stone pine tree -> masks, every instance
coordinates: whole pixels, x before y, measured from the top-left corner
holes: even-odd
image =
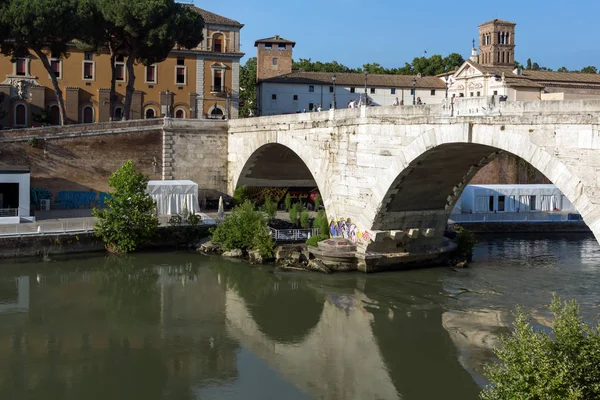
[[[146,193],[148,177],[140,172],[136,171],[131,160],[129,160],[110,176],[108,184],[113,190],[109,193],[110,197],[106,202],[108,209],[93,209],[93,215],[99,218],[94,228],[95,234],[103,240],[108,250],[115,253],[125,253],[133,251],[140,245],[152,238],[158,226],[158,220],[155,215],[155,204],[150,195]]]
[[[3,44],[3,52],[16,57],[27,56],[32,53],[41,61],[51,79],[60,113],[61,124],[67,124],[66,111],[62,91],[58,83],[57,77],[50,63],[50,57],[63,58],[68,56],[68,45],[78,35],[80,26],[78,15],[78,0],[7,0],[0,15],[0,24],[4,25],[10,40],[5,40]]]
[[[196,47],[203,38],[202,32],[204,25],[202,17],[190,7],[176,3],[172,0],[96,0],[102,17],[111,34],[115,49],[127,57],[126,66],[128,77],[124,109],[124,119],[130,119],[131,104],[135,87],[135,77],[134,67],[135,63],[149,65],[165,60],[172,49],[176,46],[188,49]]]

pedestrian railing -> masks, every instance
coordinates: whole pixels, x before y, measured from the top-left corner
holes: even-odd
[[[18,208],[0,208],[0,217],[14,217],[18,216]]]
[[[311,237],[319,234],[319,229],[314,228],[312,229],[279,229],[269,228],[272,238],[276,241],[305,241]]]
[[[72,221],[50,222],[46,222],[42,224],[30,223],[10,224],[0,225],[0,237],[5,236],[21,236],[42,235],[71,233],[84,233],[93,231],[94,221],[86,220],[82,221]]]
[[[458,214],[454,214],[450,215],[449,222],[450,224],[457,223],[473,223],[496,222],[552,222],[569,221],[568,214],[566,213],[529,212],[518,213],[512,212],[507,213],[494,213]]]

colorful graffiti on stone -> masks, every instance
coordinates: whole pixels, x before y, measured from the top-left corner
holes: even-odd
[[[356,243],[360,240],[364,240],[368,242],[371,240],[371,234],[367,231],[362,231],[352,222],[350,218],[345,219],[347,220],[342,219],[338,220],[333,220],[330,222],[329,229],[331,237],[342,237],[350,240],[354,243]]]
[[[98,193],[91,191],[74,191],[61,191],[57,193],[57,195],[52,204],[52,208],[65,209],[77,209],[81,208],[86,209],[97,207],[101,208],[105,207],[105,201],[111,197],[109,193],[103,192]],[[41,207],[41,200],[49,199],[52,200],[53,196],[51,192],[43,188],[33,188],[31,191],[31,203],[36,207]]]

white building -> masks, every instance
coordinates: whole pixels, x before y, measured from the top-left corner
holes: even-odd
[[[407,105],[415,103],[429,104],[442,103],[446,93],[446,84],[444,80],[433,76],[426,77],[407,75],[366,75],[359,73],[336,73],[292,71],[292,52],[295,42],[275,36],[271,38],[256,40],[255,45],[257,49],[257,109],[259,115],[287,114],[313,110],[320,106],[324,111],[332,108],[335,100],[336,108],[347,108],[349,102],[364,99],[366,88],[368,105],[392,106],[397,97],[399,103]]]
[[[0,224],[7,224],[18,223],[24,218],[29,218],[30,214],[30,171],[28,167],[20,166],[10,166],[4,165],[0,167]]]

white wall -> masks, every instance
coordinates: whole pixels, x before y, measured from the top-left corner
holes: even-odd
[[[324,110],[329,110],[333,101],[333,95],[330,91],[331,85],[307,84],[265,83],[259,85],[259,101],[262,112],[261,116],[295,113],[306,109],[308,113],[310,103],[317,105],[321,104]],[[371,93],[371,87],[367,87],[367,93],[374,105],[383,106],[391,106],[396,98],[403,100],[405,105],[411,105],[413,100],[410,88],[401,89],[397,87],[393,95],[391,88],[374,88],[376,93]],[[336,85],[335,89],[337,108],[347,108],[348,103],[352,100],[359,100],[364,93],[364,86],[355,88],[355,93],[351,93],[351,87]],[[436,89],[435,94],[431,95],[431,89],[416,89],[415,99],[419,96],[424,104],[441,104],[445,96],[445,89]],[[314,92],[309,92],[310,86],[314,86]],[[276,100],[272,100],[272,94],[276,94]],[[294,95],[298,95],[298,100],[294,101]]]
[[[0,173],[0,183],[19,183],[19,216],[30,216],[30,173]]]

